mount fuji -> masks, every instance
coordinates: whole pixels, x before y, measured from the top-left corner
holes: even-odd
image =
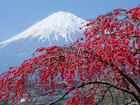
[[[1,42],[0,43],[0,64],[1,70],[0,68],[0,73],[5,71],[9,69],[7,68],[10,66],[19,66],[22,61],[26,59],[31,58],[32,53],[39,47],[49,47],[53,45],[61,46],[64,44],[69,44],[76,40],[76,39],[82,35],[83,30],[78,29],[81,27],[81,23],[86,23],[86,20],[80,18],[72,14],[72,13],[60,11],[51,15],[43,20],[30,27],[24,31],[5,41]]]

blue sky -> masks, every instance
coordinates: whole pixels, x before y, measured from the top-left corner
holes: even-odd
[[[38,22],[52,14],[59,11],[70,12],[84,19],[88,19],[97,17],[98,15],[103,14],[117,8],[121,8],[128,9],[136,7],[140,2],[139,0],[1,0],[0,3],[0,42],[5,41],[5,40],[14,36],[28,28],[34,24]]]

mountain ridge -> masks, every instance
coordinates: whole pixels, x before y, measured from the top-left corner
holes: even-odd
[[[24,31],[11,38],[9,38],[9,39],[2,42],[0,42],[0,49],[1,49],[10,43],[10,42],[19,40],[20,39],[26,39],[28,37],[33,37],[30,40],[30,41],[35,38],[38,37],[39,40],[37,41],[39,42],[41,41],[42,43],[48,39],[49,42],[51,43],[50,37],[51,38],[52,36],[50,35],[54,32],[53,40],[59,41],[58,40],[59,38],[57,37],[62,36],[64,39],[65,37],[66,42],[68,42],[68,39],[71,40],[72,43],[73,41],[71,38],[70,34],[73,33],[75,34],[75,31],[80,32],[83,30],[79,30],[81,22],[85,22],[85,20],[80,18],[76,16],[71,13],[67,12],[60,11],[58,12],[53,14],[39,22],[38,22],[30,27],[28,28]]]
[[[46,18],[39,22],[34,25],[33,25],[24,31],[9,39],[2,42],[0,42],[0,68],[1,66],[0,73],[9,69],[7,68],[12,66],[15,67],[19,66],[22,62],[23,60],[31,58],[35,50],[40,47],[49,47],[55,45],[59,46],[63,46],[65,44],[69,44],[77,40],[77,38],[81,37],[82,34],[83,36],[83,30],[78,29],[83,26],[80,24],[87,21],[78,17],[68,12],[64,12],[60,11],[60,12],[55,13]]]

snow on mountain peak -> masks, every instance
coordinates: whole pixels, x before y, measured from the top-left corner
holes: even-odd
[[[75,32],[79,32],[83,31],[78,29],[81,27],[81,23],[86,22],[86,21],[72,14],[72,13],[60,11],[60,12],[55,13],[51,15],[43,20],[30,27],[24,31],[9,39],[5,41],[1,42],[0,43],[0,49],[4,47],[8,44],[13,41],[16,41],[20,39],[25,39],[29,37],[31,38],[30,41],[36,37],[40,40],[37,40],[42,42],[42,43],[46,40],[48,39],[50,42],[51,44],[51,39],[54,40],[57,40],[58,42],[59,38],[58,37],[60,36],[64,38],[65,38],[65,39],[67,43],[68,39],[72,41],[70,34],[73,33],[75,34]],[[51,36],[53,33],[53,39],[51,38],[52,36]]]

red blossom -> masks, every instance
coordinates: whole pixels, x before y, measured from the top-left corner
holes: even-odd
[[[4,72],[0,76],[0,99],[4,99],[6,102],[10,97],[12,100],[12,104],[16,104],[19,100],[24,97],[28,100],[34,97],[46,96],[46,99],[54,98],[55,93],[63,91],[65,93],[60,99],[71,93],[75,92],[70,99],[66,101],[66,104],[73,105],[83,104],[87,105],[91,105],[93,104],[97,94],[101,94],[100,95],[101,100],[110,91],[112,95],[114,90],[118,91],[118,95],[127,93],[131,95],[140,103],[139,97],[140,93],[140,89],[135,81],[139,79],[140,72],[140,60],[139,62],[140,54],[140,31],[139,27],[140,7],[138,7],[131,9],[127,11],[123,9],[118,9],[104,15],[100,15],[81,28],[85,28],[85,31],[83,33],[86,37],[82,37],[77,39],[74,43],[70,45],[61,46],[44,47],[38,48],[35,52],[33,57],[28,60],[24,60],[19,67],[9,67],[9,71]],[[35,91],[33,94],[31,90]],[[124,18],[119,17],[120,15]]]

